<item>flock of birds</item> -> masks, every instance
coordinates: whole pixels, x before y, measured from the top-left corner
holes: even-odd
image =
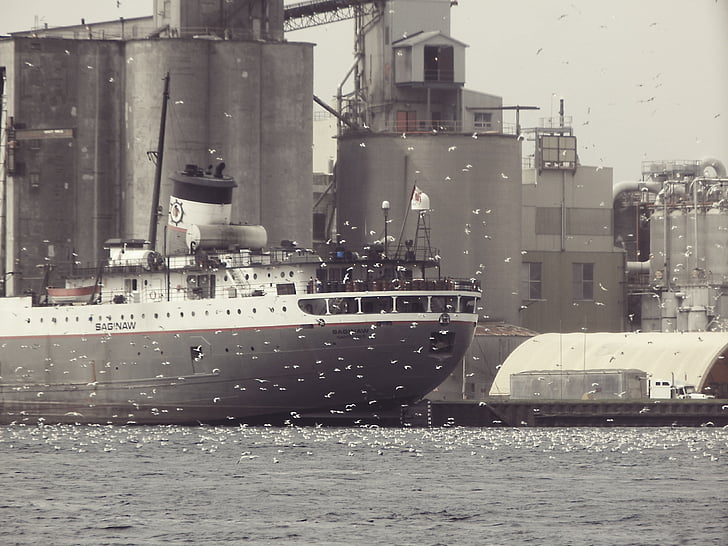
[[[639,460],[643,455],[663,453],[666,461],[706,461],[712,463],[726,460],[728,456],[728,428],[487,428],[442,427],[438,428],[381,428],[377,426],[343,427],[204,426],[196,427],[173,426],[43,425],[36,426],[16,424],[0,427],[0,452],[9,453],[17,449],[36,452],[125,453],[163,449],[181,454],[192,453],[222,456],[232,464],[239,464],[300,462],[301,458],[330,456],[353,457],[440,457],[448,454],[486,459],[507,457],[517,452],[541,453],[548,459],[558,459],[576,453],[593,459],[621,463]]]

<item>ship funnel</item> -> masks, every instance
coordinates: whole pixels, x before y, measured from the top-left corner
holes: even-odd
[[[183,171],[175,173],[170,177],[173,185],[169,203],[168,226],[168,252],[172,254],[185,252],[188,248],[186,237],[187,231],[194,225],[229,225],[231,219],[232,199],[233,189],[238,186],[234,179],[222,174],[225,164],[221,163],[215,169],[215,173],[211,176],[205,173],[202,168],[194,164],[188,164]]]

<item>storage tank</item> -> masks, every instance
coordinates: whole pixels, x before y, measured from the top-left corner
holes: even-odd
[[[705,268],[711,283],[718,284],[728,284],[728,214],[726,210],[716,207],[712,207],[705,213],[705,228],[702,234],[705,241]]]
[[[126,52],[126,128],[127,135],[125,237],[146,236],[152,190],[153,167],[146,154],[157,147],[164,75],[170,72],[170,93],[160,203],[166,203],[171,193],[170,175],[190,162],[205,167],[225,161],[228,173],[246,190],[235,193],[231,209],[232,223],[264,224],[272,241],[295,238],[300,246],[311,246],[312,162],[311,154],[313,73],[312,44],[225,40],[217,41],[190,38],[129,41]]]
[[[667,258],[665,243],[665,235],[666,231],[665,220],[665,213],[663,208],[657,208],[650,218],[650,267],[651,279],[661,281],[664,285],[667,281],[665,273]]]
[[[340,137],[336,172],[338,231],[346,246],[353,249],[384,238],[385,214],[382,209],[382,201],[389,201],[390,207],[387,213],[388,252],[391,256],[400,242],[416,239],[418,212],[410,209],[410,198],[415,187],[429,196],[431,211],[426,214],[430,225],[419,233],[427,236],[433,248],[442,258],[442,275],[481,280],[485,295],[485,307],[480,316],[512,323],[518,322],[521,251],[521,178],[520,145],[514,135],[497,135],[431,134],[376,134],[350,134]]]
[[[681,209],[673,209],[668,214],[668,251],[669,279],[671,284],[676,285],[684,284],[688,278],[688,265],[690,257],[686,255],[688,243],[687,214]]]

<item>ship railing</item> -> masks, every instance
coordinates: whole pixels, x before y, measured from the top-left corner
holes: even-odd
[[[481,292],[480,282],[476,279],[445,278],[434,280],[417,279],[411,280],[364,280],[342,281],[309,281],[306,292],[311,293],[352,292],[371,292],[395,290],[400,291],[468,291]]]
[[[319,294],[392,291],[405,293],[412,292],[470,292],[479,293],[481,289],[478,279],[445,278],[437,280],[418,279],[399,281],[370,280],[366,281],[329,281],[323,282],[314,280],[272,283],[237,283],[223,286],[207,285],[185,285],[172,283],[168,286],[150,285],[131,291],[121,288],[113,290],[103,288],[101,294],[102,300],[119,304],[128,303],[175,301],[211,299],[231,299],[257,297],[272,293],[279,295],[300,294]]]

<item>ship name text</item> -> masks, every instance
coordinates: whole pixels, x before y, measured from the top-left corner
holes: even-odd
[[[118,322],[104,322],[96,323],[95,326],[96,331],[110,331],[133,330],[136,328],[136,322],[128,321],[122,321]]]

